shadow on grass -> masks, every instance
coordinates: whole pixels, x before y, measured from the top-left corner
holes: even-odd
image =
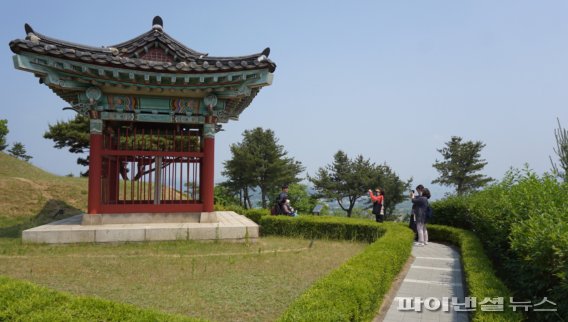
[[[85,212],[69,205],[65,201],[53,199],[46,202],[40,212],[31,217],[12,218],[4,219],[0,218],[0,238],[20,238],[23,230],[46,224],[55,221],[74,216]]]

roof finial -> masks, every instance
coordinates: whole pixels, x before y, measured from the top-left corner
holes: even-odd
[[[24,26],[26,34],[34,33],[34,31],[32,27],[27,23],[25,23],[25,26]]]
[[[35,33],[33,29],[30,25],[26,23],[25,25],[26,39],[31,41],[35,43],[37,43],[41,40]]]
[[[159,16],[155,16],[153,19],[152,24],[152,28],[155,29],[163,30],[163,21],[161,17]]]

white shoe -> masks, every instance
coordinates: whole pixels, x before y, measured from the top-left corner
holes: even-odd
[[[416,242],[415,241],[414,246],[421,247],[425,246],[424,245],[424,243]]]
[[[428,245],[428,242],[424,242],[424,245]]]

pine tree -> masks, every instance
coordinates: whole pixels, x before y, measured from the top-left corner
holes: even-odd
[[[316,175],[312,177],[308,176],[309,180],[313,183],[319,197],[337,201],[340,208],[346,212],[348,217],[351,217],[353,210],[358,199],[368,194],[367,190],[382,187],[385,191],[385,207],[387,215],[392,212],[397,204],[404,200],[403,194],[411,182],[403,183],[392,169],[385,164],[377,166],[368,159],[364,159],[363,155],[359,155],[353,159],[349,158],[346,153],[340,150],[335,154],[333,163],[324,167],[318,169]]]
[[[277,194],[280,187],[284,184],[290,184],[300,182],[298,176],[304,169],[300,162],[288,157],[286,152],[283,146],[278,144],[278,140],[272,130],[265,130],[259,127],[252,130],[246,130],[243,134],[243,142],[231,146],[232,158],[224,163],[225,171],[222,173],[229,178],[228,185],[234,189],[242,191],[246,203],[249,189],[259,188],[261,193],[261,203],[263,208],[267,208],[270,197]],[[244,205],[248,207],[252,206],[249,199],[249,203]]]
[[[15,142],[10,150],[8,150],[8,153],[13,156],[19,159],[23,160],[27,162],[33,157],[28,155],[27,156],[25,147],[23,144],[19,142]]]
[[[49,124],[49,130],[44,133],[44,138],[53,140],[55,143],[54,147],[59,149],[68,148],[70,153],[83,153],[88,152],[90,146],[89,135],[89,118],[78,114],[74,119],[67,121],[59,121],[54,125]],[[77,160],[77,164],[85,166],[89,165],[88,156],[87,158],[79,157]],[[81,174],[86,175],[88,171]]]
[[[431,182],[449,186],[455,186],[457,195],[462,195],[476,190],[486,185],[493,180],[493,179],[478,173],[487,165],[486,161],[480,158],[480,152],[486,146],[480,141],[475,142],[471,141],[462,142],[462,137],[453,136],[449,142],[446,142],[446,147],[436,150],[443,155],[443,161],[437,161],[432,165],[441,175]]]

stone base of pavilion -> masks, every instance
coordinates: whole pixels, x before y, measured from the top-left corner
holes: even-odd
[[[24,243],[64,244],[71,243],[91,243],[124,242],[160,241],[177,240],[217,240],[243,242],[248,241],[254,242],[259,236],[259,226],[248,218],[231,211],[220,211],[206,214],[205,218],[212,219],[214,215],[218,222],[164,222],[128,223],[82,224],[85,216],[93,215],[79,215],[23,231],[21,236]]]
[[[198,213],[126,213],[122,214],[118,213],[108,214],[86,214],[82,216],[82,224],[87,225],[123,224],[136,224],[159,223],[215,223],[219,221],[217,217],[217,212],[202,212]]]

